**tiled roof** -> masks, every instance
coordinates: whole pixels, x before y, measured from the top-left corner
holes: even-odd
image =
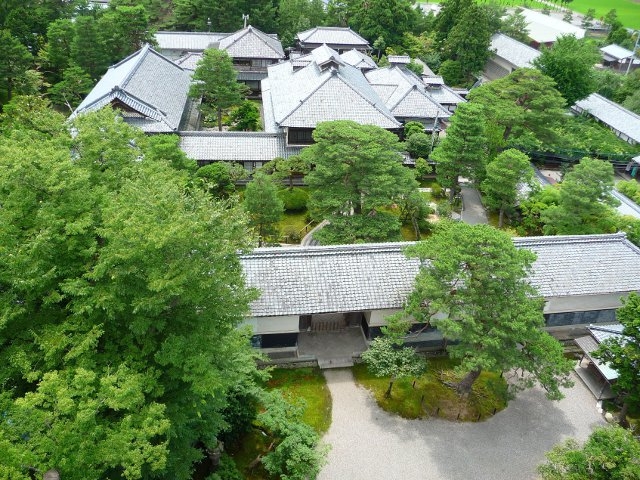
[[[402,251],[403,243],[322,247],[261,248],[241,257],[248,285],[261,289],[261,297],[251,304],[252,316],[265,316],[339,312],[401,307],[412,286],[418,270],[418,260],[407,260]]]
[[[387,58],[390,64],[394,64],[405,65],[410,63],[411,62],[411,58],[407,55],[389,55]]]
[[[376,125],[386,129],[398,128],[400,125],[366,80],[360,70],[344,63],[337,54],[326,46],[322,46],[312,52],[313,60],[305,67],[295,70],[292,62],[286,62],[268,67],[269,78],[263,81],[262,87],[265,116],[265,131],[275,131],[281,127],[315,128],[318,122],[334,120],[352,120],[365,124]]]
[[[396,66],[392,66],[369,71],[364,75],[376,91],[383,97],[385,103],[395,117],[426,118],[448,118],[451,114],[445,109],[431,96],[422,80],[404,67]],[[397,87],[390,93],[390,85]],[[376,87],[381,84],[381,88]]]
[[[466,102],[466,100],[447,85],[441,84],[443,85],[437,86],[433,85],[427,89],[432,98],[442,105],[455,105]]]
[[[357,68],[362,69],[374,69],[378,67],[375,62],[370,56],[355,49],[340,54],[341,59],[346,63]]]
[[[573,109],[579,111],[586,111],[591,115],[597,119],[615,130],[624,134],[635,141],[640,143],[640,115],[630,111],[618,104],[594,92],[586,98],[577,102]]]
[[[240,256],[248,284],[261,290],[261,297],[251,304],[252,316],[274,316],[400,308],[413,286],[419,267],[418,259],[405,258],[403,248],[411,243],[388,243],[319,247],[260,248]],[[623,234],[602,235],[514,238],[514,244],[519,248],[526,248],[537,254],[538,258],[534,263],[530,281],[544,297],[607,294],[622,294],[640,290],[640,278],[636,273],[640,267],[640,250],[628,241]]]
[[[202,58],[203,54],[201,53],[191,52],[186,54],[174,61],[178,65],[186,70],[195,71],[197,64]]]
[[[369,48],[369,42],[358,34],[349,28],[335,27],[316,27],[299,33],[295,36],[301,44],[322,45],[320,44],[335,45],[357,46]]]
[[[640,278],[636,273],[640,263],[640,250],[626,239],[624,234],[600,235],[531,237],[514,238],[515,245],[520,248],[526,248],[536,253],[538,259],[534,262],[531,282],[544,297],[578,295],[589,295],[635,291],[640,289]]]
[[[527,23],[528,35],[531,39],[540,44],[554,42],[562,35],[573,35],[577,38],[583,38],[585,35],[585,30],[560,19],[549,16],[536,11],[531,10],[524,8],[521,12]]]
[[[186,32],[158,31],[155,35],[156,41],[160,50],[176,50],[184,52],[201,52],[219,42],[224,38],[229,36],[229,33],[197,32]]]
[[[519,68],[524,67],[531,67],[533,61],[542,54],[537,50],[506,35],[500,33],[496,33],[491,38],[490,50],[494,52],[498,56],[509,62],[514,66]]]
[[[125,119],[130,123],[135,124],[147,132],[169,132],[178,130],[187,99],[190,81],[190,73],[152,49],[149,45],[145,45],[142,49],[111,67],[73,113],[72,118],[81,113],[98,109],[113,102],[122,103],[137,113],[124,112]]]
[[[622,59],[626,59],[635,55],[633,52],[620,46],[615,44],[612,44],[601,48],[600,49],[601,52],[615,59],[621,60]]]
[[[278,39],[266,34],[250,25],[250,26],[238,31],[231,35],[220,40],[219,45],[219,50],[225,50],[232,58],[254,58],[273,59],[275,60],[284,58],[284,52],[281,44]]]
[[[269,161],[277,157],[285,158],[299,153],[302,148],[294,147],[287,147],[283,134],[279,134],[259,132],[207,132],[200,131],[196,132],[180,132],[180,146],[187,156],[197,161]]]

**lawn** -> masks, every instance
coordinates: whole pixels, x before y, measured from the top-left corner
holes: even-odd
[[[310,226],[307,217],[307,210],[294,212],[285,211],[282,219],[278,222],[278,226],[282,239],[287,243],[299,243],[302,238],[306,235],[307,231],[314,227],[312,223]],[[308,227],[306,231],[304,227]]]
[[[596,13],[595,18],[599,19],[612,9],[616,9],[619,19],[625,27],[640,29],[640,2],[633,0],[573,0],[568,6],[573,10],[584,14],[591,8],[595,9]]]
[[[472,392],[467,399],[462,398],[451,388],[443,383],[443,380],[454,382],[461,378],[454,370],[456,363],[447,358],[427,359],[428,366],[426,373],[416,379],[407,379],[395,381],[391,398],[385,398],[384,394],[388,386],[389,378],[377,378],[370,374],[364,364],[357,365],[352,369],[357,382],[372,392],[379,406],[386,411],[411,419],[435,416],[449,420],[476,421],[485,419],[506,407],[508,398],[506,383],[499,375],[484,371],[474,385]]]
[[[331,398],[325,378],[319,368],[308,368],[286,369],[274,369],[271,373],[271,378],[267,384],[267,388],[280,390],[285,398],[295,402],[303,400],[305,406],[303,420],[317,431],[321,435],[327,431],[331,422]],[[253,430],[239,441],[237,445],[230,446],[229,452],[239,469],[245,474],[245,478],[249,480],[265,480],[269,478],[263,468],[259,465],[250,471],[245,468],[256,458],[258,454],[266,452],[271,439],[257,429]]]

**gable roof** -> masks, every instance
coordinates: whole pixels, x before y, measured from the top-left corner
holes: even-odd
[[[377,64],[375,62],[370,56],[355,49],[352,49],[346,52],[345,52],[340,55],[341,59],[346,63],[357,68],[361,69],[373,69],[377,68]]]
[[[256,161],[265,162],[270,161],[277,157],[285,158],[300,153],[301,147],[287,147],[283,134],[259,132],[239,132],[195,131],[193,132],[180,132],[180,147],[188,157],[200,162],[207,161]]]
[[[158,31],[155,35],[156,41],[160,50],[176,50],[186,52],[201,52],[219,42],[224,38],[229,36],[229,33],[199,32],[185,32],[163,31]]]
[[[585,36],[585,30],[562,20],[539,12],[523,8],[521,12],[527,23],[528,35],[531,39],[540,44],[555,42],[560,36],[567,35],[573,35],[579,39]]]
[[[257,317],[402,308],[408,294],[412,291],[419,264],[418,259],[405,257],[403,250],[411,242],[312,247],[259,248],[240,256],[248,286],[260,289],[262,296],[251,304],[251,314]],[[530,281],[543,297],[608,294],[622,294],[640,290],[640,278],[636,273],[640,266],[640,250],[628,241],[623,234],[601,235],[514,238],[515,247],[529,249],[539,256],[533,265]]]
[[[581,112],[586,111],[595,118],[613,129],[640,143],[640,115],[637,114],[608,99],[595,92],[586,98],[578,101],[571,109]]]
[[[611,44],[604,47],[601,47],[600,50],[602,53],[611,58],[617,60],[628,59],[626,58],[634,57],[634,52],[620,46],[616,44]]]
[[[218,48],[227,52],[232,58],[247,58],[282,59],[285,55],[281,44],[279,40],[249,25],[249,26],[230,35],[220,40]]]
[[[395,117],[420,118],[448,118],[451,114],[433,98],[421,79],[412,72],[401,66],[395,65],[377,69],[364,73],[367,79],[375,90],[383,97],[385,103]],[[392,92],[390,86],[395,86]]]
[[[190,52],[173,61],[178,65],[184,69],[191,71],[195,71],[198,63],[203,57],[203,53]]]
[[[99,109],[109,104],[124,105],[123,116],[127,122],[136,125],[146,132],[155,133],[178,131],[186,103],[191,74],[154,50],[147,44],[142,49],[109,68],[107,72],[72,114],[71,118],[82,113]]]
[[[490,50],[514,66],[519,68],[526,67],[531,67],[534,60],[540,56],[541,52],[502,33],[496,33],[491,38]]]
[[[304,44],[313,45],[322,45],[320,44],[335,45],[353,46],[370,49],[369,42],[354,31],[347,27],[316,27],[305,31],[297,33],[296,38],[302,47]]]
[[[269,77],[262,85],[263,105],[265,113],[265,131],[276,131],[281,127],[314,128],[320,121],[341,120],[353,120],[360,123],[380,126],[387,129],[394,129],[400,126],[386,106],[375,93],[360,70],[345,63],[336,52],[324,45],[312,51],[311,57],[305,59],[310,63],[296,71],[292,62],[286,62],[268,67]]]

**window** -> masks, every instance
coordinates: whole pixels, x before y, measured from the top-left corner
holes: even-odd
[[[312,135],[313,129],[288,128],[287,141],[288,145],[309,145],[314,143]]]
[[[612,323],[616,321],[615,309],[610,309],[606,310],[597,310],[577,312],[569,312],[546,314],[544,315],[547,327],[552,327],[574,325],[588,325],[594,323]]]

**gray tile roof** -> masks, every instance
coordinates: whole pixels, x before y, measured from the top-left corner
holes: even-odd
[[[373,69],[377,68],[377,64],[375,62],[370,56],[355,49],[352,49],[346,52],[345,52],[340,55],[341,59],[346,63],[360,69]]]
[[[577,102],[571,109],[580,112],[585,111],[603,123],[615,130],[627,136],[640,144],[640,115],[630,111],[618,104],[594,92],[586,98]]]
[[[496,33],[491,38],[490,50],[494,52],[498,56],[509,62],[515,67],[531,67],[533,61],[542,54],[537,50],[506,35],[500,33]]]
[[[531,39],[540,44],[554,42],[562,35],[573,35],[577,38],[583,38],[585,35],[585,30],[562,20],[561,19],[542,14],[541,12],[531,10],[524,8],[521,12],[527,23],[528,35]]]
[[[296,38],[301,46],[308,45],[319,45],[326,44],[332,46],[355,46],[359,48],[369,48],[369,42],[358,34],[349,28],[335,27],[316,27],[305,31],[297,33]]]
[[[251,314],[256,317],[400,308],[411,289],[419,267],[418,260],[406,258],[402,252],[407,243],[388,243],[321,247],[260,248],[242,255],[241,259],[248,285],[261,290],[261,297],[251,304]],[[628,241],[623,234],[601,235],[513,238],[517,248],[526,248],[537,254],[530,280],[543,297],[608,294],[622,294],[640,290],[640,278],[636,273],[640,267],[640,250]]]
[[[197,132],[180,132],[180,146],[187,156],[197,161],[269,161],[277,157],[287,157],[300,153],[301,147],[287,147],[283,134],[279,134],[260,132],[231,132],[199,131]]]
[[[353,120],[360,123],[375,125],[389,129],[398,128],[400,125],[366,80],[360,70],[344,63],[337,54],[326,46],[322,46],[312,52],[313,60],[306,66],[296,70],[292,62],[284,62],[268,68],[269,79],[263,81],[262,87],[265,116],[265,131],[276,131],[282,127],[314,128],[320,121],[339,120]]]
[[[182,52],[201,52],[219,42],[224,38],[229,36],[229,33],[199,32],[185,32],[163,31],[158,31],[155,35],[156,41],[160,50],[174,50]]]
[[[71,118],[79,114],[98,109],[112,103],[122,103],[134,112],[124,111],[123,115],[128,122],[137,125],[146,132],[156,133],[177,131],[185,108],[190,81],[190,73],[155,51],[147,44],[142,49],[111,67],[73,113]]]
[[[385,103],[394,116],[401,118],[417,118],[432,119],[437,116],[444,119],[449,117],[450,113],[436,101],[420,78],[402,66],[391,66],[370,71],[364,74],[372,86],[384,99]],[[390,93],[390,85],[397,87]]]
[[[281,44],[279,40],[249,25],[249,26],[232,34],[220,40],[218,48],[227,52],[232,58],[254,58],[271,59],[276,60],[284,58],[284,52]]]
[[[202,58],[203,54],[195,52],[190,52],[173,61],[179,66],[186,70],[195,71],[197,64]]]

